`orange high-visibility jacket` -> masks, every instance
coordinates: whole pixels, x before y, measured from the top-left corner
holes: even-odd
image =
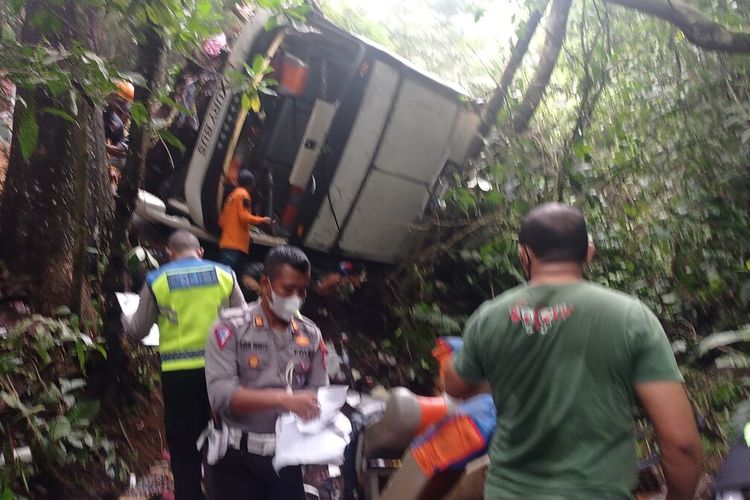
[[[249,251],[250,241],[250,226],[261,224],[265,218],[253,215],[251,211],[251,197],[249,193],[245,188],[237,187],[229,195],[224,205],[219,218],[219,225],[222,231],[218,246],[222,249],[228,249],[237,250],[246,253]]]

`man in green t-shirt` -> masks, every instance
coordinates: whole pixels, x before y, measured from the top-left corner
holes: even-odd
[[[593,254],[582,212],[562,204],[545,204],[528,213],[519,232],[519,254],[529,283],[482,305],[468,321],[463,337],[465,344],[446,373],[446,391],[457,398],[472,391],[483,380],[489,381],[498,413],[497,427],[490,449],[491,465],[486,479],[485,498],[489,500],[504,498],[566,498],[575,499],[630,498],[636,483],[636,454],[633,408],[638,400],[654,424],[668,488],[667,500],[691,499],[701,473],[702,454],[696,426],[678,367],[663,329],[652,312],[637,299],[583,280],[583,267]]]

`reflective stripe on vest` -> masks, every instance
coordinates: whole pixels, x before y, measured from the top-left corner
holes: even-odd
[[[205,350],[195,350],[193,351],[175,352],[162,354],[161,357],[162,361],[169,361],[189,359],[196,358],[203,358],[205,354]]]
[[[205,364],[203,351],[210,328],[216,319],[221,308],[227,306],[234,286],[234,275],[228,268],[211,262],[194,259],[186,259],[173,262],[149,274],[148,282],[157,303],[159,311],[158,324],[160,332],[160,350],[162,361],[162,371],[172,371],[202,368]]]

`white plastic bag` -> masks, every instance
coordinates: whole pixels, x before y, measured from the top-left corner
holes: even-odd
[[[321,407],[321,414],[319,418],[309,422],[303,422],[293,414],[289,413],[280,416],[276,423],[276,452],[272,461],[274,468],[278,471],[287,466],[317,464],[343,465],[344,451],[349,442],[352,429],[350,421],[340,410],[346,399],[346,386],[326,386],[318,389],[318,397]]]

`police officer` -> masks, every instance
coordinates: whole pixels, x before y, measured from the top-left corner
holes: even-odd
[[[315,392],[316,388],[329,384],[324,362],[324,345],[317,325],[298,313],[310,281],[310,263],[302,250],[291,246],[280,246],[271,250],[265,260],[259,300],[244,307],[223,311],[206,344],[206,376],[209,398],[214,411],[229,428],[229,446],[223,458],[206,469],[206,487],[209,498],[217,500],[249,499],[260,500],[305,500],[301,466],[286,467],[277,472],[271,467],[275,448],[275,422],[280,413],[290,411],[307,420],[316,417],[320,412]]]
[[[196,237],[187,231],[179,230],[170,235],[167,250],[171,262],[148,274],[146,284],[142,287],[138,309],[132,318],[123,317],[124,332],[127,336],[140,339],[146,336],[154,322],[158,322],[160,333],[161,377],[165,414],[164,419],[174,481],[176,500],[204,499],[201,487],[201,456],[196,447],[196,440],[211,417],[204,375],[204,349],[207,334],[222,307],[230,306],[237,307],[245,304],[233,272],[227,267],[202,259],[203,251]]]

